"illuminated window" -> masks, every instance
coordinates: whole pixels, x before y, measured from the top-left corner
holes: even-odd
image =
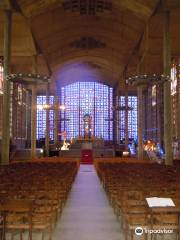
[[[173,59],[171,70],[171,86],[172,104],[172,114],[173,132],[173,137],[177,139],[179,138],[179,104],[180,88],[180,84],[178,84],[180,77],[180,58],[176,59]]]
[[[21,105],[22,105],[22,98],[23,88],[21,84],[18,84],[18,104]]]
[[[176,64],[173,64],[171,70],[171,95],[172,95],[176,94],[177,84],[177,68]]]
[[[156,90],[156,85],[153,85],[152,88],[152,106],[155,106],[156,104],[156,94],[157,88]]]
[[[13,100],[13,112],[15,113],[13,116],[13,130],[12,128],[13,134],[12,132],[14,139],[16,139],[21,140],[26,138],[26,109],[27,111],[26,93],[25,86],[19,83],[14,83],[13,86],[13,96],[12,94]]]
[[[45,105],[47,104],[47,100],[46,96],[37,96],[37,139],[40,139],[45,138],[46,126],[46,114]],[[49,119],[50,135],[50,139],[53,140],[54,138],[54,111],[55,110],[51,109],[49,111]],[[49,104],[52,106],[54,103],[54,96],[50,96],[49,99]]]
[[[128,96],[128,107],[131,108],[128,112],[128,135],[130,139],[137,139],[137,96]],[[119,104],[122,109],[119,114],[120,114],[120,140],[124,140],[125,138],[125,109],[122,108],[125,107],[125,96],[120,96],[119,103]]]
[[[66,86],[61,88],[61,104],[66,106],[66,110],[61,113],[61,132],[66,131],[68,139],[73,138],[79,136],[84,136],[84,121],[83,119],[85,114],[89,114],[92,119],[92,135],[97,137],[101,137],[106,140],[112,140],[113,136],[113,124],[112,119],[113,115],[112,108],[113,89],[106,85],[95,82],[78,82]]]
[[[3,67],[3,63],[1,59],[0,60],[0,94],[4,93],[3,92],[3,71],[4,73],[3,69],[4,71]]]

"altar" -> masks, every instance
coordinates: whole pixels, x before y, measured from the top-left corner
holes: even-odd
[[[96,137],[93,135],[92,118],[90,114],[85,114],[83,118],[84,122],[84,129],[81,134],[84,134],[71,139],[70,144],[68,147],[68,151],[60,151],[60,156],[65,156],[80,157],[81,161],[81,163],[88,164],[93,164],[93,158],[100,157],[110,157],[114,155],[114,151],[111,147],[111,149],[107,149],[107,147],[105,147],[104,140],[103,138]]]
[[[98,138],[93,136],[89,138],[87,137],[78,136],[77,138],[72,139],[72,144],[81,145],[81,148],[85,147],[86,149],[89,146],[91,150],[93,148],[104,147],[104,140],[102,138]]]

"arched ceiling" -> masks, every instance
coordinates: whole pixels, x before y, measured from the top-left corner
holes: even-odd
[[[107,82],[113,85],[121,78],[122,73],[131,53],[141,36],[144,27],[147,20],[153,12],[157,4],[157,0],[151,5],[144,6],[139,0],[139,5],[135,3],[135,12],[131,12],[132,5],[127,2],[128,8],[120,3],[120,1],[112,1],[112,11],[106,11],[98,13],[94,15],[81,15],[80,12],[65,11],[62,4],[64,1],[55,1],[51,4],[46,0],[42,8],[41,1],[37,1],[34,5],[32,1],[24,1],[18,0],[18,2],[24,15],[29,19],[35,39],[39,47],[46,57],[53,72],[59,71],[65,63],[72,62],[90,62],[99,66],[97,75],[103,76]],[[142,9],[142,13],[138,17],[138,10],[140,6]],[[131,14],[131,18],[129,18],[129,14]]]
[[[54,79],[67,83],[71,80],[59,73],[65,68],[73,69],[80,64],[88,65],[88,69],[92,69],[92,77],[96,76],[113,86],[120,82],[125,72],[127,75],[136,74],[137,71],[150,71],[162,72],[162,28],[163,24],[162,13],[162,7],[159,0],[96,0],[96,7],[88,5],[94,1],[90,0],[82,0],[80,5],[80,0],[1,0],[0,9],[12,7],[15,11],[13,18],[13,59],[12,63],[15,69],[25,69],[31,68],[31,62],[30,58],[34,55],[38,54],[38,71],[44,73],[51,72]],[[173,38],[172,45],[173,54],[180,54],[180,49],[179,42],[180,34],[178,33],[180,12],[179,7],[179,0],[163,0],[164,6],[172,9],[172,34]],[[2,56],[2,50],[3,36],[1,26],[0,28],[0,51]],[[0,23],[3,22],[2,12],[0,12]]]

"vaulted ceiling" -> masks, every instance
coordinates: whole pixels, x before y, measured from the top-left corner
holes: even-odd
[[[65,69],[71,69],[71,75],[76,67],[83,64],[87,65],[92,78],[97,77],[101,80],[113,86],[120,82],[123,86],[122,80],[124,75],[128,76],[140,72],[148,73],[155,72],[162,72],[162,64],[163,8],[170,8],[172,11],[171,28],[172,38],[172,52],[173,56],[180,55],[180,0],[164,0],[162,5],[159,0],[63,0],[1,0],[0,6],[1,10],[0,15],[0,54],[3,55],[3,8],[12,8],[14,12],[13,17],[12,62],[12,67],[13,71],[31,71],[33,55],[38,55],[37,60],[39,73],[52,73],[55,80],[58,79],[66,84],[71,81],[69,77],[65,77],[61,72]],[[78,79],[78,75],[73,78]]]

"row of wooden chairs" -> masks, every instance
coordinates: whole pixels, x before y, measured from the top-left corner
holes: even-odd
[[[66,161],[68,162],[59,162],[42,161],[40,162],[36,161],[27,163],[14,163],[7,166],[2,166],[0,169],[0,210],[2,218],[0,223],[1,235],[1,239],[5,240],[7,235],[11,235],[11,239],[18,234],[21,240],[23,239],[24,233],[29,233],[29,239],[32,240],[37,239],[31,236],[37,232],[41,233],[42,240],[47,236],[51,240],[52,232],[60,215],[75,177],[78,170],[78,164],[75,162]],[[24,203],[28,201],[30,202],[23,211]]]
[[[161,229],[172,230],[174,234],[170,235],[170,239],[180,239],[179,231],[180,229],[180,184],[179,186],[180,178],[180,168],[178,165],[172,166],[159,165],[154,163],[140,163],[129,160],[124,162],[120,162],[102,161],[96,164],[97,172],[105,190],[117,216],[120,220],[122,229],[124,232],[126,239],[135,239],[135,229],[138,227],[148,230],[157,230]],[[168,208],[160,209],[154,213],[147,203],[146,198],[149,197],[164,197],[173,199],[176,206],[175,208]],[[144,234],[140,239],[146,239],[149,237],[154,239],[160,235],[156,234],[151,234],[147,231],[150,234]],[[161,237],[166,235],[161,233]]]

